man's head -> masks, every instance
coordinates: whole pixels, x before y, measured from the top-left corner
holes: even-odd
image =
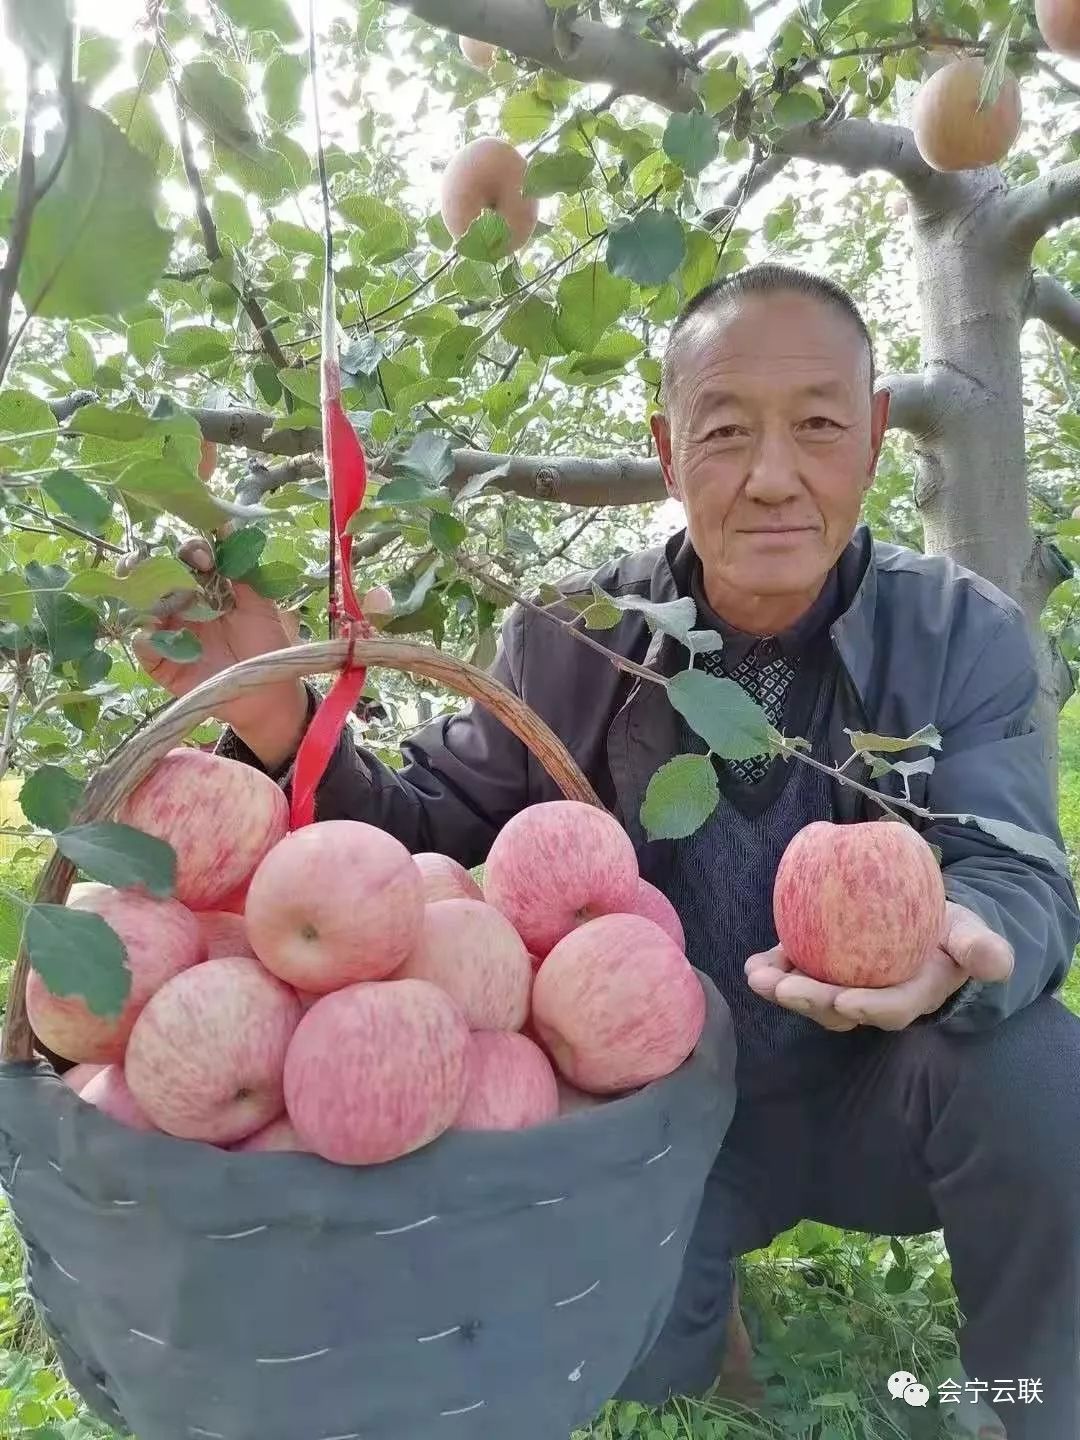
[[[874,393],[875,373],[871,336],[852,298],[834,282],[793,268],[763,264],[727,278],[699,293],[673,329],[664,366],[665,413],[654,418],[653,429],[669,493],[683,503],[691,542],[702,561],[707,595],[719,612],[741,628],[770,632],[789,625],[810,606],[857,525],[862,499],[872,482],[888,418],[889,396]]]

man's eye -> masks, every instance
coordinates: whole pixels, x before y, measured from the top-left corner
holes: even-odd
[[[839,423],[826,416],[812,416],[803,422],[805,427],[818,431],[839,430],[843,428]]]
[[[731,424],[713,427],[708,433],[706,439],[716,439],[725,440],[737,438],[743,433],[740,426]]]

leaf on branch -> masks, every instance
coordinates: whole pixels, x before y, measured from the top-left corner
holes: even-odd
[[[82,796],[84,788],[83,782],[57,766],[45,765],[34,771],[24,782],[19,795],[19,806],[27,820],[36,827],[53,831],[62,830],[70,824],[71,817]]]
[[[229,358],[232,353],[232,341],[227,333],[208,325],[192,324],[178,327],[168,335],[160,348],[161,355],[166,364],[179,369],[197,369]]]
[[[710,32],[727,29],[748,29],[753,27],[753,18],[747,0],[695,0],[682,20],[682,32],[692,41],[696,42]]]
[[[406,453],[393,461],[390,472],[395,476],[408,476],[435,490],[443,487],[454,471],[455,465],[451,444],[445,436],[431,430],[424,430],[417,435]]]
[[[168,594],[195,590],[197,582],[192,572],[178,559],[168,556],[154,556],[140,562],[125,576],[118,576],[104,569],[89,570],[78,573],[67,582],[65,592],[87,598],[94,598],[105,595],[114,596],[133,609],[143,612],[149,612],[156,603]]]
[[[130,826],[109,821],[76,826],[56,833],[57,850],[92,879],[118,888],[139,887],[160,898],[168,898],[174,892],[176,876],[176,855],[169,844]]]
[[[432,543],[444,553],[453,554],[464,544],[468,535],[468,529],[458,517],[447,513],[436,513],[431,516],[429,524],[429,532]]]
[[[274,34],[283,45],[290,45],[302,38],[302,32],[286,0],[216,0],[218,7],[235,24],[245,30],[263,30]]]
[[[215,546],[215,568],[228,579],[242,580],[258,565],[267,543],[267,534],[257,527],[252,526],[239,529],[219,540]]]
[[[48,647],[54,661],[61,662],[81,659],[92,651],[99,632],[99,618],[93,610],[62,592],[69,579],[68,572],[58,566],[44,566],[32,561],[26,568],[26,579],[34,593],[35,608],[46,633]]]
[[[1010,822],[976,815],[965,814],[955,817],[960,823],[972,825],[994,838],[1013,851],[1045,861],[1060,873],[1067,876],[1070,872],[1068,857],[1054,842],[1044,835],[1027,830]]]
[[[940,751],[942,743],[942,737],[936,727],[931,724],[925,726],[907,738],[888,737],[869,732],[858,732],[845,729],[855,753],[877,752],[886,754],[902,752],[911,749],[925,747]]]
[[[890,773],[898,773],[906,781],[916,774],[932,774],[937,765],[934,757],[927,757],[918,761],[906,761],[891,762],[878,755],[867,755],[867,761],[871,779],[879,779]]]
[[[186,109],[214,141],[242,154],[253,154],[258,149],[258,139],[247,114],[247,99],[243,87],[210,61],[195,61],[185,67],[179,81],[180,93]]]
[[[592,351],[607,329],[626,312],[632,303],[633,288],[629,281],[617,277],[603,264],[591,264],[573,272],[562,279],[557,290],[558,311],[555,320],[555,330],[558,339],[566,349],[586,352]]]
[[[215,530],[227,519],[267,513],[259,507],[244,507],[223,501],[214,495],[193,471],[183,469],[179,464],[147,459],[137,461],[122,471],[114,483],[117,489],[159,512],[168,512],[200,530]]]
[[[370,378],[376,374],[385,352],[382,342],[378,336],[373,334],[366,334],[350,342],[342,352],[340,361],[343,375],[350,377]]]
[[[203,654],[202,642],[195,633],[187,629],[173,630],[158,629],[152,633],[149,640],[151,647],[170,660],[179,664],[188,664],[197,661]]]
[[[697,608],[693,600],[687,597],[667,602],[656,602],[637,596],[612,596],[594,584],[593,591],[595,599],[606,601],[620,611],[641,613],[651,632],[660,631],[671,636],[688,648],[692,648],[690,636],[697,619]]]
[[[591,154],[568,150],[563,150],[550,154],[538,154],[529,163],[523,182],[523,195],[538,198],[545,198],[558,194],[573,194],[580,190],[593,171],[595,163]]]
[[[690,631],[689,638],[689,647],[694,655],[709,654],[721,651],[724,646],[723,638],[718,631],[707,629],[699,629]]]
[[[59,469],[42,481],[42,488],[45,494],[57,504],[61,511],[82,528],[98,534],[103,531],[111,517],[113,508],[112,500],[96,488],[88,484],[79,476],[69,471]]]
[[[36,470],[47,464],[54,450],[58,436],[58,426],[49,406],[39,397],[21,389],[10,388],[0,392],[0,470],[9,469],[13,471]]]
[[[716,123],[712,116],[699,112],[673,113],[668,122],[663,139],[663,148],[668,157],[683,170],[686,175],[696,177],[717,159],[719,152],[719,140]]]
[[[596,598],[580,612],[588,630],[608,630],[620,623],[622,613],[607,594],[597,588],[594,593]]]
[[[71,419],[67,428],[76,433],[121,442],[132,442],[144,439],[154,432],[155,422],[138,407],[114,409],[96,403],[79,408]]]
[[[144,300],[166,265],[173,237],[157,224],[158,179],[151,163],[132,146],[109,117],[77,100],[73,136],[54,184],[35,209],[28,242],[19,273],[19,294],[29,313],[52,318],[79,319],[94,315],[117,315]],[[48,135],[39,164],[44,174],[59,157],[64,138],[61,126]],[[0,219],[13,213],[17,176],[12,174],[0,192]]]
[[[486,210],[477,217],[456,244],[457,253],[466,259],[479,262],[494,263],[508,255],[511,247],[511,233],[507,221],[495,211]]]
[[[668,211],[649,210],[610,230],[605,261],[612,273],[627,278],[642,286],[658,286],[670,279],[683,263],[686,253],[686,239],[682,224],[677,217]]]
[[[131,977],[125,949],[120,939],[99,915],[57,905],[33,905],[28,912],[25,929],[25,942],[30,961],[51,993],[60,997],[77,996],[83,998],[92,1013],[103,1018],[114,1018],[119,1015],[130,993]]]
[[[1006,76],[1012,27],[1011,20],[997,34],[986,54],[985,67],[978,98],[978,110],[982,110],[993,106],[999,95]]]
[[[667,686],[672,705],[716,754],[725,759],[749,759],[772,752],[779,737],[762,710],[736,682],[689,669],[677,675]]]
[[[61,68],[70,20],[70,8],[68,0],[9,0],[5,7],[4,26],[8,37],[32,64],[48,65],[57,71]]]
[[[696,832],[715,811],[719,802],[719,788],[714,764],[710,756],[686,754],[674,758],[659,769],[650,780],[640,814],[641,822],[650,839],[683,839]]]
[[[457,492],[455,498],[455,504],[459,505],[476,497],[489,485],[500,480],[508,480],[510,473],[510,464],[507,462],[470,477]]]

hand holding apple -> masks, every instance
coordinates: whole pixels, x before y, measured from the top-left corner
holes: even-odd
[[[947,904],[944,922],[938,939],[913,977],[896,985],[870,989],[844,987],[821,982],[797,971],[781,946],[746,961],[747,981],[756,994],[810,1017],[826,1028],[840,1033],[864,1025],[888,1031],[904,1030],[920,1017],[934,1013],[969,979],[998,983],[1008,979],[1014,967],[1013,951],[1006,941],[967,908],[951,902]]]

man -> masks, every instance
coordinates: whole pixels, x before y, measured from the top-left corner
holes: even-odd
[[[636,843],[643,872],[674,900],[686,929],[690,959],[714,979],[732,1009],[739,1045],[739,1106],[705,1194],[676,1302],[658,1342],[625,1383],[625,1395],[653,1402],[709,1388],[722,1361],[734,1255],[762,1245],[803,1216],[882,1234],[944,1229],[965,1322],[961,1348],[968,1378],[989,1383],[1041,1380],[1041,1402],[997,1406],[1012,1440],[1080,1436],[1080,1023],[1054,997],[1077,943],[1078,915],[1071,884],[1052,868],[947,818],[923,828],[940,851],[950,908],[938,945],[912,982],[880,991],[840,991],[791,972],[773,930],[770,889],[782,851],[808,822],[873,818],[876,806],[808,766],[782,761],[716,762],[723,799],[711,821],[685,842],[648,842],[638,816],[648,779],[672,755],[705,748],[679,721],[660,687],[627,677],[554,624],[518,607],[508,617],[494,671],[555,729]],[[870,336],[851,298],[835,284],[799,272],[765,265],[728,279],[697,297],[674,331],[665,365],[666,412],[653,425],[668,492],[684,504],[688,528],[662,547],[607,564],[594,579],[608,592],[666,601],[688,594],[725,645],[698,662],[741,683],[786,733],[806,738],[815,758],[836,766],[852,759],[847,729],[904,737],[931,723],[944,737],[933,773],[913,776],[912,797],[934,813],[991,815],[1060,840],[1032,713],[1037,677],[1021,611],[994,587],[948,562],[873,543],[857,523],[886,429],[890,397],[875,389]],[[395,773],[343,738],[319,795],[319,818],[360,818],[388,828],[414,850],[442,850],[475,865],[512,814],[557,793],[523,746],[478,708],[429,725],[404,745],[405,768]],[[226,748],[284,780],[313,705],[301,687],[279,686],[222,713],[235,729]],[[182,668],[145,649],[147,667],[178,692],[233,659],[280,647],[289,639],[274,608],[242,591],[235,613],[204,628],[204,661]],[[629,612],[604,639],[614,650],[664,674],[686,667],[686,652]]]

